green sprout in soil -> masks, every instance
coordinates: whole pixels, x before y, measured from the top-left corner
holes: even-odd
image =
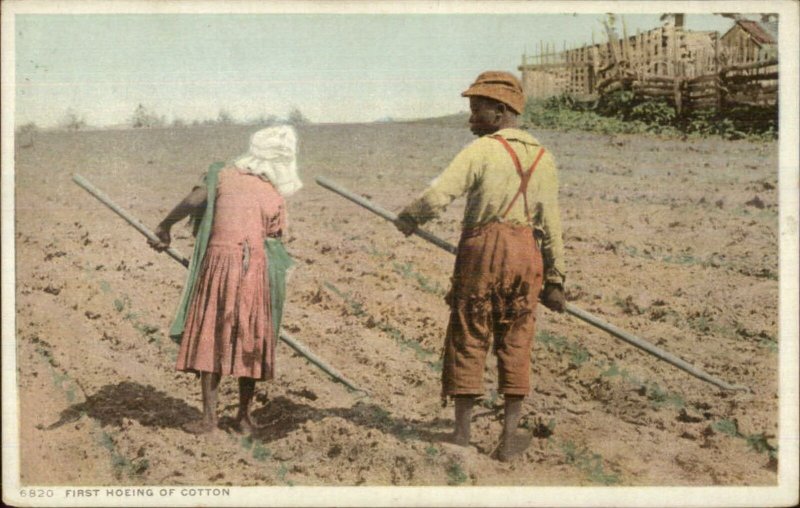
[[[779,350],[777,341],[771,338],[766,338],[759,341],[759,346],[765,348],[772,353],[778,353]]]
[[[618,475],[611,473],[607,473],[604,468],[602,456],[596,453],[591,452],[585,447],[577,447],[573,441],[564,441],[560,446],[565,455],[566,462],[574,466],[578,469],[586,474],[588,479],[595,483],[606,485],[614,485],[620,482]]]
[[[770,444],[768,440],[770,436],[764,433],[750,434],[746,435],[740,432],[737,420],[724,419],[716,422],[712,425],[713,429],[719,432],[727,435],[745,440],[750,449],[758,453],[767,453],[771,460],[777,460],[778,454],[778,446]]]
[[[287,473],[289,472],[288,468],[286,464],[282,463],[279,468],[277,473],[278,477],[281,481],[289,486],[294,486],[294,482],[286,478]]]
[[[363,303],[357,301],[347,293],[340,290],[328,281],[323,284],[335,294],[343,299],[355,316],[365,318],[380,330],[388,335],[403,348],[411,349],[415,354],[417,358],[425,362],[433,371],[441,372],[441,361],[432,359],[435,355],[434,351],[426,349],[417,341],[407,338],[400,330],[383,320],[377,318],[365,310]]]
[[[458,485],[462,484],[467,481],[468,477],[458,462],[453,461],[449,465],[446,470],[448,477],[448,485]]]
[[[677,408],[681,408],[685,407],[685,402],[682,396],[676,393],[664,391],[656,382],[645,382],[643,385],[647,398],[657,407],[668,406],[672,406]]]
[[[405,279],[410,279],[415,280],[420,288],[425,292],[439,296],[445,296],[446,292],[438,282],[431,282],[428,277],[414,270],[413,262],[399,263],[395,262],[393,265],[394,271],[399,274]]]
[[[569,355],[569,361],[572,366],[576,367],[580,366],[591,358],[589,351],[582,347],[577,342],[573,342],[562,336],[543,330],[536,335],[536,340],[544,345],[550,350],[559,353],[565,353]]]
[[[98,443],[109,452],[115,477],[119,479],[126,475],[128,478],[139,477],[145,473],[149,467],[149,461],[145,458],[135,459],[132,461],[120,454],[111,435],[105,431],[99,431]]]
[[[262,462],[267,460],[271,455],[270,450],[265,447],[260,443],[256,443],[254,447],[253,446],[253,451],[252,455],[254,459]]]

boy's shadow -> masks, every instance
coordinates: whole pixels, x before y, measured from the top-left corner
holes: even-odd
[[[451,421],[438,418],[431,420],[421,420],[392,416],[377,404],[358,401],[352,407],[319,408],[297,403],[284,396],[280,396],[271,400],[262,407],[253,411],[252,416],[257,428],[253,433],[252,437],[266,443],[281,439],[297,429],[303,424],[310,421],[319,421],[329,417],[339,417],[361,427],[374,429],[384,433],[393,435],[401,440],[438,441],[444,440],[449,436],[449,432],[443,432],[438,429],[446,429],[453,425]]]
[[[81,403],[73,405],[63,411],[58,421],[48,426],[47,431],[77,420],[84,414],[100,422],[102,426],[109,425],[120,426],[124,418],[137,421],[144,426],[153,427],[179,428],[184,424],[201,417],[201,412],[180,399],[169,396],[149,385],[145,386],[134,382],[125,381],[114,385],[107,385]]]

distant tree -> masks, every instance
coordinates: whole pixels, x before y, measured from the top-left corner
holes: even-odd
[[[166,122],[164,117],[156,114],[148,110],[141,102],[136,108],[130,120],[130,123],[133,128],[147,128],[160,127],[164,126]]]
[[[288,123],[295,126],[309,123],[309,121],[295,105],[290,111],[287,120]]]
[[[182,128],[186,126],[186,122],[183,119],[179,118],[174,118],[171,125],[174,128]]]
[[[258,126],[269,127],[278,124],[278,117],[272,113],[268,115],[262,115],[252,121],[253,124]]]
[[[34,142],[35,135],[38,130],[38,128],[35,123],[29,122],[18,127],[16,132],[18,137],[19,144],[21,148],[27,148],[33,146]]]
[[[74,110],[68,109],[65,114],[60,123],[60,127],[69,131],[77,131],[86,128],[86,123],[83,117],[78,115]]]
[[[18,134],[22,134],[30,132],[34,132],[38,131],[38,129],[37,125],[33,122],[29,122],[22,125],[17,128],[17,132]]]
[[[222,125],[234,125],[235,121],[231,114],[225,109],[220,109],[216,121],[217,124]]]

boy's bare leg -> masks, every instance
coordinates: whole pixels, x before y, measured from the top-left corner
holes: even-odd
[[[189,433],[199,434],[206,433],[211,431],[217,426],[216,405],[218,389],[221,377],[219,373],[201,372],[201,387],[203,402],[203,417],[199,420],[188,423],[182,427]]]
[[[499,460],[506,462],[525,451],[530,443],[531,439],[531,435],[517,435],[517,429],[521,416],[521,411],[523,396],[513,395],[505,395],[504,421],[504,425],[501,444],[498,453]]]
[[[460,395],[455,397],[455,420],[454,431],[452,437],[452,442],[457,445],[462,446],[468,446],[470,439],[471,416],[474,403],[476,397],[471,395]]]
[[[243,433],[250,433],[256,428],[251,419],[250,412],[250,408],[255,390],[255,378],[240,377],[239,380],[239,408],[236,420],[240,428]]]

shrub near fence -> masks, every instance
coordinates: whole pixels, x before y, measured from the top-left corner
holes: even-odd
[[[684,109],[680,116],[667,97],[651,98],[636,94],[632,91],[619,90],[601,97],[596,101],[578,101],[566,95],[540,100],[532,99],[528,101],[523,118],[523,124],[561,130],[581,130],[608,134],[615,133],[651,133],[676,137],[691,136],[718,136],[728,139],[749,138],[755,140],[774,140],[777,134],[777,109],[773,106],[733,105],[722,111],[714,108],[700,109]]]

